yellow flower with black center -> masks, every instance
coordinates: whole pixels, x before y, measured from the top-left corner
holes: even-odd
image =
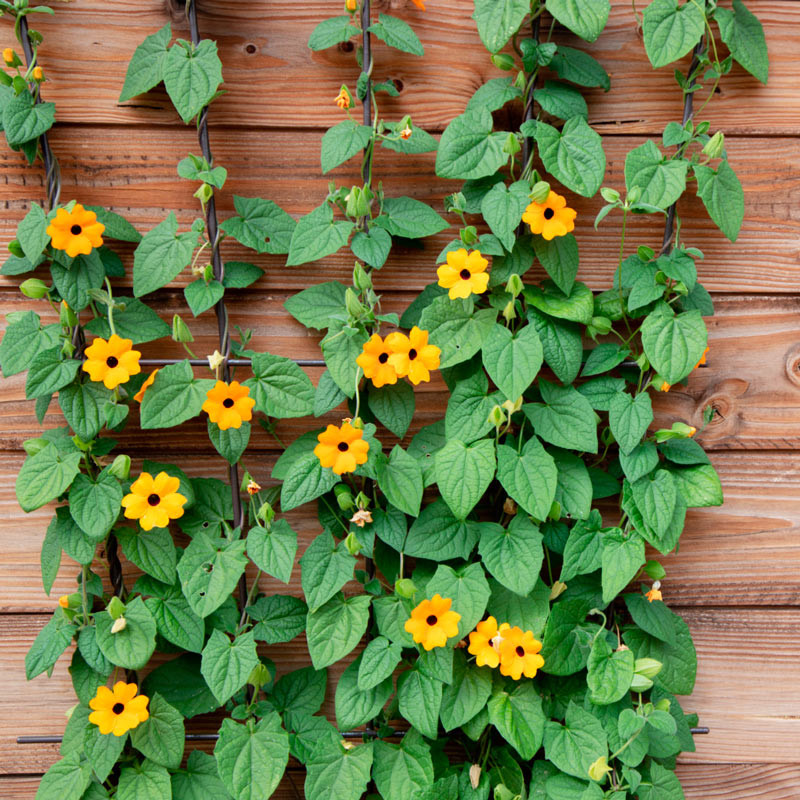
[[[140,352],[132,349],[132,340],[119,337],[117,334],[112,334],[108,340],[98,337],[92,343],[85,351],[86,359],[82,366],[83,371],[88,373],[92,381],[103,382],[107,389],[113,389],[129,380],[131,376],[142,372],[139,364]]]
[[[89,722],[98,726],[102,735],[112,734],[118,737],[124,736],[128,731],[135,728],[150,717],[147,708],[150,699],[144,695],[137,695],[138,687],[135,683],[127,683],[121,681],[114,683],[113,690],[101,685],[97,690],[96,696],[89,701],[89,706],[93,710],[89,717]]]
[[[544,660],[539,653],[542,646],[541,642],[537,641],[531,631],[523,631],[517,626],[512,627],[505,623],[500,626],[498,633],[500,638],[498,647],[500,660],[500,673],[519,681],[523,674],[530,679],[536,675],[538,669],[544,665]]]
[[[447,263],[437,267],[438,285],[449,290],[449,299],[466,299],[473,294],[483,294],[488,287],[489,275],[486,271],[489,261],[481,255],[480,251],[476,250],[469,252],[463,248],[454,251],[448,252],[446,257]]]
[[[134,400],[140,403],[143,401],[146,390],[153,384],[159,369],[157,368],[150,374],[142,385],[138,392],[134,396]]]
[[[565,198],[551,190],[544,203],[533,202],[528,205],[522,216],[522,221],[528,224],[532,233],[542,235],[544,239],[551,240],[556,237],[563,236],[575,229],[574,221],[577,213],[574,209],[567,207]]]
[[[249,387],[241,385],[238,381],[234,381],[229,384],[223,381],[217,381],[214,387],[207,392],[207,398],[201,408],[208,413],[210,421],[217,424],[222,431],[231,428],[237,429],[241,427],[243,421],[251,421],[255,401],[249,397]]]
[[[138,520],[142,529],[148,531],[154,528],[166,528],[171,520],[181,518],[184,513],[183,507],[187,501],[186,497],[179,493],[180,479],[161,471],[155,477],[144,471],[130,487],[130,493],[125,496],[121,503],[126,518]]]
[[[488,666],[495,669],[499,664],[499,652],[497,648],[498,625],[496,619],[490,615],[487,619],[478,623],[475,631],[469,634],[469,643],[468,652],[476,657],[476,666]]]
[[[442,598],[437,592],[430,600],[426,599],[419,603],[412,611],[410,617],[405,623],[404,628],[411,635],[416,643],[421,644],[426,651],[445,646],[448,639],[458,635],[458,624],[461,618],[460,614],[451,610],[452,598]]]
[[[71,212],[61,207],[57,210],[56,215],[45,231],[51,238],[51,244],[56,249],[66,251],[68,256],[74,257],[80,254],[89,255],[93,248],[100,247],[103,243],[102,235],[106,226],[98,222],[95,212],[86,210],[81,204],[75,204]]]
[[[356,358],[356,362],[362,369],[366,378],[370,379],[375,386],[379,388],[387,384],[396,384],[398,377],[396,369],[389,361],[392,351],[378,334],[373,334],[363,346],[361,354]]]
[[[366,463],[368,458],[369,444],[363,437],[363,430],[352,426],[349,422],[344,422],[340,428],[330,423],[317,437],[319,443],[313,450],[323,468],[331,468],[336,475],[355,471],[358,465]]]
[[[430,380],[430,370],[439,368],[441,349],[428,343],[428,332],[414,325],[408,336],[400,332],[395,332],[386,337],[386,343],[391,351],[388,361],[399,377],[408,377],[414,385]]]

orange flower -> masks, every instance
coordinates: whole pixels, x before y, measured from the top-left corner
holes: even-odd
[[[61,608],[65,609],[69,607],[69,595],[61,595],[58,600],[58,604]]]
[[[666,392],[668,392],[671,388],[671,384],[665,381],[662,381],[659,387],[658,386],[659,391]]]
[[[411,634],[415,642],[422,645],[425,650],[429,651],[436,647],[444,647],[448,639],[458,635],[458,623],[462,616],[451,609],[452,599],[448,598],[443,598],[437,593],[429,600],[423,600],[412,610],[410,618],[406,621],[404,627],[406,631]]]
[[[497,647],[498,625],[496,619],[490,615],[487,619],[478,623],[475,631],[469,634],[469,643],[468,652],[476,657],[476,665],[481,666],[487,666],[495,668],[499,665],[499,653]]]
[[[92,343],[85,351],[87,359],[82,366],[83,371],[88,373],[92,381],[98,382],[102,381],[107,389],[113,389],[129,380],[131,376],[142,372],[139,364],[140,352],[132,349],[132,340],[122,338],[113,333],[108,340],[98,337]]]
[[[437,347],[428,343],[428,332],[414,326],[408,336],[399,332],[390,333],[385,342],[392,352],[388,360],[400,377],[408,376],[414,385],[430,380],[430,370],[439,368],[441,350]]]
[[[528,223],[532,233],[542,235],[544,239],[550,240],[558,236],[563,236],[575,229],[574,222],[577,212],[566,206],[566,199],[551,190],[544,203],[533,202],[529,204],[522,216],[522,221]]]
[[[340,109],[344,110],[350,108],[352,104],[352,99],[348,90],[345,86],[342,86],[339,93],[335,99],[335,103]]]
[[[354,12],[357,8],[357,0],[346,0],[346,10],[350,12]]]
[[[256,494],[260,491],[262,487],[254,480],[250,479],[247,484],[246,489],[247,493],[252,496]]]
[[[507,623],[503,623],[499,630],[499,638],[500,670],[501,674],[511,677],[515,680],[519,680],[523,674],[530,679],[536,675],[537,670],[543,666],[545,660],[538,654],[542,646],[541,642],[537,641],[531,631],[523,631],[518,626],[510,627]]]
[[[71,212],[63,208],[59,208],[46,230],[46,234],[50,236],[52,246],[56,249],[66,251],[68,256],[74,257],[80,254],[89,255],[93,248],[100,247],[103,243],[102,235],[106,226],[98,222],[95,212],[85,210],[81,204],[75,204]]]
[[[450,299],[466,299],[473,293],[480,294],[486,291],[490,275],[486,272],[488,265],[488,260],[481,255],[480,251],[476,250],[469,252],[463,248],[454,251],[448,252],[446,257],[447,263],[438,267],[437,274],[439,279],[438,285],[449,290]]]
[[[99,727],[101,734],[106,735],[112,733],[118,737],[124,736],[128,731],[136,727],[150,717],[147,708],[149,698],[144,695],[137,695],[138,687],[135,683],[127,683],[120,681],[114,684],[113,691],[106,686],[100,686],[97,690],[96,696],[89,701],[89,707],[94,710],[89,716],[89,721]]]
[[[140,389],[134,396],[134,400],[140,403],[143,401],[144,395],[148,387],[152,385],[159,370],[158,367],[150,374],[142,385]]]
[[[15,54],[13,48],[3,48],[2,54],[4,62],[8,65],[13,65],[15,58]]]
[[[396,384],[398,376],[394,366],[389,361],[392,351],[378,334],[373,334],[369,340],[363,345],[362,353],[357,357],[356,362],[362,369],[366,378],[371,379],[374,385],[379,388],[387,384]]]
[[[238,381],[234,381],[229,384],[222,381],[217,381],[214,387],[207,392],[207,399],[200,408],[208,413],[210,421],[217,424],[222,431],[232,428],[239,429],[244,421],[252,420],[252,412],[255,402],[249,395],[249,387],[241,385]]]
[[[412,128],[407,124],[404,129],[400,131],[400,138],[403,140],[407,140],[412,137],[413,132]]]
[[[704,351],[700,359],[697,363],[693,369],[697,369],[700,366],[706,364],[706,356],[710,349],[711,348],[707,346]]]
[[[341,427],[329,424],[325,430],[318,435],[319,444],[314,448],[314,453],[320,461],[322,467],[331,468],[335,474],[340,475],[347,472],[354,472],[358,465],[366,463],[368,457],[369,443],[363,439],[363,430],[352,426],[349,422],[344,422]]]
[[[425,7],[424,0],[412,0],[415,6],[419,8],[424,11],[426,10]]]
[[[42,68],[38,66],[34,68],[32,75],[35,81],[40,82],[44,80],[44,74]]]
[[[650,603],[656,600],[662,601],[662,593],[660,590],[660,581],[655,581],[652,586],[652,587],[645,595]]]
[[[689,430],[686,437],[690,438],[694,437],[697,431],[696,427],[692,426],[689,426]]]
[[[148,472],[143,472],[130,488],[130,493],[122,499],[121,504],[124,509],[124,516],[129,519],[137,519],[142,529],[148,531],[155,527],[164,528],[168,526],[171,519],[177,519],[184,515],[183,507],[188,499],[178,492],[181,480],[162,471],[153,478]]]

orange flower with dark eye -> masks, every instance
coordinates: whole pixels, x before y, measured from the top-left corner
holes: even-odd
[[[412,610],[410,618],[406,621],[404,627],[406,631],[411,634],[415,642],[422,645],[425,650],[429,651],[436,647],[444,647],[448,639],[458,635],[458,623],[461,618],[460,614],[451,610],[452,598],[443,598],[437,593],[429,600],[423,600]]]
[[[180,479],[161,471],[154,478],[149,473],[143,472],[130,488],[130,493],[122,499],[121,504],[124,509],[124,516],[128,519],[137,519],[143,530],[148,531],[154,528],[167,528],[170,520],[180,518],[184,513],[183,507],[187,501],[186,497],[179,493]]]
[[[100,247],[103,243],[102,235],[106,226],[98,222],[95,212],[86,210],[81,204],[75,204],[71,212],[59,207],[54,218],[45,231],[51,238],[51,244],[56,249],[66,251],[68,256],[74,257],[80,254],[89,255],[95,247]]]
[[[120,737],[149,718],[149,713],[147,709],[149,698],[144,695],[137,695],[138,687],[135,683],[127,683],[120,681],[114,684],[113,690],[101,685],[97,690],[96,696],[89,701],[89,706],[93,710],[89,717],[89,722],[98,726],[102,735],[111,734]]]
[[[241,385],[238,381],[234,381],[229,384],[222,381],[217,381],[214,387],[207,392],[207,398],[200,409],[208,413],[210,421],[217,424],[222,431],[232,428],[237,429],[241,427],[243,421],[251,421],[255,401],[249,397],[249,387]]]
[[[392,352],[388,360],[397,373],[398,377],[408,377],[414,385],[430,380],[430,370],[439,368],[441,349],[428,343],[428,332],[414,326],[408,336],[399,332],[390,333],[385,342]]]
[[[335,99],[335,103],[340,109],[345,110],[351,107],[352,103],[352,99],[349,92],[345,86],[342,86],[339,93]]]
[[[369,443],[363,439],[363,430],[352,426],[349,422],[344,422],[340,428],[331,424],[317,437],[319,444],[313,449],[323,468],[331,468],[336,475],[355,471],[358,465],[366,463],[368,457]]]
[[[159,369],[157,368],[150,374],[142,385],[138,392],[134,396],[134,400],[140,403],[142,403],[146,390],[153,384],[157,373],[158,373]]]
[[[532,679],[536,674],[538,669],[544,665],[544,660],[539,653],[542,647],[541,642],[537,641],[531,631],[523,631],[518,626],[510,627],[506,622],[500,626],[498,633],[499,637],[500,670],[501,674],[511,677],[515,680],[520,680],[523,674],[527,677]]]
[[[496,619],[490,615],[487,619],[478,623],[475,631],[469,634],[469,643],[468,652],[476,657],[476,666],[488,666],[494,668],[499,665],[499,652],[497,648],[498,625]]]
[[[92,381],[103,382],[107,389],[114,389],[121,384],[127,382],[131,376],[142,372],[139,364],[140,352],[132,349],[132,340],[122,338],[113,333],[108,340],[98,337],[92,343],[85,351],[86,359],[82,366],[83,371],[88,373]]]
[[[366,378],[371,380],[375,387],[379,388],[387,384],[396,384],[398,376],[394,366],[388,361],[393,352],[378,334],[373,334],[363,346],[361,354],[356,358],[356,362],[362,369]]]
[[[574,209],[567,207],[565,198],[551,190],[544,203],[533,202],[528,205],[522,216],[522,221],[528,224],[532,233],[542,235],[544,239],[551,240],[556,237],[563,236],[575,229],[574,221],[577,213]]]
[[[449,290],[449,299],[466,299],[472,294],[480,294],[486,291],[490,275],[486,272],[488,261],[477,249],[470,252],[463,248],[454,251],[448,252],[446,257],[447,263],[438,267],[437,274],[439,279],[438,285]]]

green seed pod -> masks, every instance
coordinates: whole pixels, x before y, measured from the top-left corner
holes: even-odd
[[[49,293],[50,287],[46,283],[39,279],[31,278],[24,281],[19,288],[23,295],[32,299],[40,299],[44,297]]]

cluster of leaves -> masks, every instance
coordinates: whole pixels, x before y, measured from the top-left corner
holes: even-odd
[[[183,233],[174,214],[143,236],[114,212],[94,208],[108,238],[135,243],[132,297],[114,297],[110,281],[125,276],[122,260],[106,245],[72,259],[50,245],[46,229],[54,214],[34,205],[21,224],[3,275],[49,270],[50,280],[28,279],[24,291],[50,302],[60,322],[46,325],[33,311],[12,314],[0,348],[4,376],[27,371],[26,391],[41,420],[55,396],[68,424],[29,441],[16,492],[25,512],[58,501],[41,553],[44,587],[49,593],[64,553],[80,565],[76,589],[38,636],[25,662],[29,679],[50,670],[74,640],[70,671],[79,703],[68,722],[60,759],[41,781],[40,800],[269,798],[292,756],[307,766],[305,794],[311,800],[356,800],[366,793],[384,800],[518,800],[523,797],[676,800],[683,796],[673,769],[677,753],[692,749],[691,724],[675,696],[692,692],[697,660],[687,625],[664,604],[625,588],[640,579],[664,577],[660,562],[646,559],[645,544],[666,555],[677,547],[687,508],[721,504],[720,480],[685,423],[654,431],[650,391],[685,381],[705,352],[710,298],[697,279],[698,250],[680,239],[664,250],[622,242],[612,290],[596,294],[577,279],[580,252],[572,233],[548,240],[518,226],[526,206],[547,196],[551,179],[584,198],[602,191],[608,213],[665,215],[693,180],[711,218],[733,240],[742,222],[741,188],[725,156],[723,138],[705,123],[668,124],[661,145],[648,141],[625,158],[625,194],[603,186],[606,161],[601,139],[589,125],[581,87],[610,87],[607,72],[585,51],[522,33],[545,12],[585,41],[598,38],[610,7],[599,0],[475,0],[475,23],[495,65],[516,75],[488,80],[437,141],[406,119],[388,123],[378,115],[378,97],[397,93],[392,81],[374,84],[360,45],[355,51],[361,71],[354,94],[344,87],[348,118],[325,133],[320,156],[324,173],[362,154],[362,182],[345,189],[332,184],[325,202],[297,222],[269,199],[238,197],[221,231],[257,253],[286,254],[288,266],[316,260],[347,246],[358,260],[350,286],[335,281],[313,286],[288,299],[285,307],[303,326],[325,332],[320,345],[327,367],[316,388],[292,360],[250,349],[247,331],[233,351],[253,363],[247,384],[261,423],[271,431],[276,418],[321,416],[347,402],[369,442],[369,460],[344,478],[323,467],[314,453],[318,429],[291,442],[272,469],[273,488],[253,494],[242,526],[235,527],[231,487],[215,479],[191,477],[177,465],[144,461],[141,470],[177,476],[186,503],[179,547],[168,529],[138,530],[121,519],[120,501],[131,485],[129,457],[109,458],[144,374],[113,390],[88,380],[79,367],[87,333],[107,337],[114,331],[138,344],[170,335],[169,326],[140,298],[165,286],[188,267],[197,278],[183,290],[193,315],[208,312],[230,288],[246,288],[262,274],[256,265],[231,261],[217,278],[201,254],[215,248],[200,217]],[[371,181],[377,146],[406,153],[433,152],[438,176],[466,182],[445,204],[464,224],[441,254],[472,246],[493,259],[488,292],[460,300],[432,282],[400,317],[382,313],[373,280],[395,245],[441,232],[450,224],[428,205],[409,197],[389,198]],[[684,95],[718,81],[735,60],[763,81],[767,66],[761,26],[739,0],[729,9],[693,1],[653,0],[642,15],[646,52],[656,68],[696,50],[691,72],[677,80]],[[438,348],[449,394],[444,417],[385,453],[379,435],[404,440],[414,416],[414,390],[404,381],[378,388],[363,380],[355,358],[380,326],[423,327]],[[164,84],[183,121],[190,122],[218,95],[222,69],[213,42],[172,44],[168,25],[136,49],[121,99]],[[486,614],[533,632],[542,643],[543,667],[534,679],[512,680],[478,664],[458,645]],[[88,702],[113,674],[145,668],[156,651],[174,655],[148,674],[141,687],[150,699],[150,718],[125,736],[102,735],[88,719]],[[161,369],[141,403],[141,429],[167,429],[198,415],[211,384],[184,361]],[[323,530],[299,558],[303,597],[258,594],[257,580],[243,604],[232,597],[248,564],[287,584],[294,570],[298,539],[284,514],[312,502]],[[364,32],[352,12],[320,23],[310,38],[314,50],[371,34],[401,52],[421,56],[424,49],[408,24],[384,13]],[[449,598],[460,617],[458,636],[430,652],[417,646],[403,626],[415,604],[436,594]],[[96,553],[117,548],[144,574],[113,598],[92,568]],[[185,719],[226,710],[213,756],[194,750],[183,765]],[[197,182],[202,207],[225,185],[226,169],[191,154],[178,165],[178,175]],[[305,633],[312,666],[281,675],[258,645],[287,643]],[[209,421],[209,440],[231,465],[245,458],[251,425],[223,431]],[[493,112],[531,97],[531,111],[515,130],[495,130]],[[335,687],[335,725],[320,714],[330,666],[349,661]],[[0,101],[41,108],[26,82],[14,80]],[[374,109],[371,124],[359,124],[348,115],[354,95]],[[714,23],[731,54],[721,60],[709,32]],[[342,735],[368,724],[372,733],[353,747]],[[171,336],[184,344],[192,340],[186,324],[176,317]],[[18,143],[35,161],[39,128]],[[350,516],[367,509],[372,519],[359,527]],[[550,276],[538,284],[531,276],[536,263]]]

